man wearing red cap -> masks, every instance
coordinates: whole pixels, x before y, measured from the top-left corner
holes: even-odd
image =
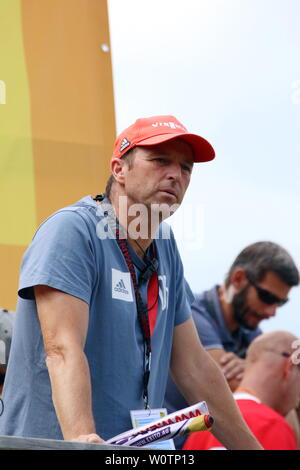
[[[4,411],[0,421],[0,434],[101,442],[131,427],[130,409],[162,407],[169,367],[177,384],[190,403],[205,400],[216,421],[214,433],[225,446],[234,449],[261,449],[241,417],[225,380],[214,362],[201,346],[191,315],[192,293],[184,278],[183,268],[173,235],[162,221],[180,205],[189,184],[194,162],[211,161],[215,151],[203,137],[192,134],[173,116],[156,116],[138,120],[117,138],[111,163],[112,176],[108,185],[108,193],[92,198],[88,196],[50,216],[38,229],[23,259],[21,273],[16,321],[9,365],[4,388]]]

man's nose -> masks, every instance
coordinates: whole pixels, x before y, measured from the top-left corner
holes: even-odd
[[[181,177],[182,173],[181,165],[178,163],[175,162],[168,166],[168,178],[177,180]]]

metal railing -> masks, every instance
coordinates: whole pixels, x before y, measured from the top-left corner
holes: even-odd
[[[33,438],[29,438],[10,436],[0,436],[0,450],[96,450],[113,451],[140,450],[144,450],[139,447],[134,447],[122,446],[107,444],[85,443],[68,441],[47,439]]]

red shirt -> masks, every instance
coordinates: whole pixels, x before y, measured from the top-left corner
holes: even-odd
[[[295,433],[284,418],[271,408],[263,404],[255,397],[246,393],[236,393],[234,396],[242,414],[249,427],[265,450],[297,450],[297,445]],[[218,450],[225,449],[219,441],[215,438],[210,431],[192,433],[187,439],[183,448],[185,450]]]

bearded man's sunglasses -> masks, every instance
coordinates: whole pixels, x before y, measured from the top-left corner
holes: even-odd
[[[255,288],[259,298],[261,301],[268,305],[272,305],[277,304],[278,306],[282,306],[287,303],[289,299],[288,298],[282,299],[265,289],[257,285],[253,277],[250,273],[246,273],[247,278],[250,284]]]

